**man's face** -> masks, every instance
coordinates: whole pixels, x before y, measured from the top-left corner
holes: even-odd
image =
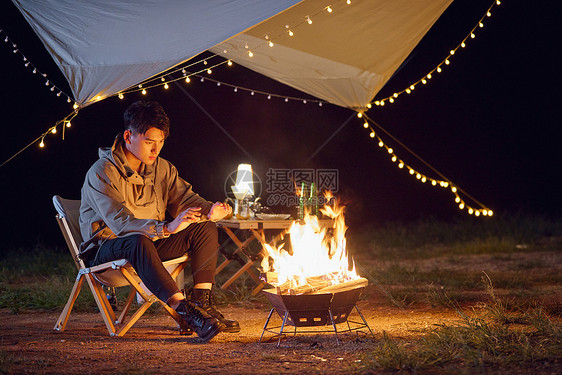
[[[136,169],[140,165],[139,161],[147,165],[152,165],[158,156],[163,146],[165,138],[165,135],[163,131],[157,128],[151,127],[143,134],[135,134],[128,130],[125,131],[124,136],[126,148],[129,152],[127,154],[127,158],[132,167]]]

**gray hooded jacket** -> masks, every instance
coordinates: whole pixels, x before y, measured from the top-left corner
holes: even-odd
[[[191,185],[178,176],[177,169],[165,159],[158,157],[152,166],[141,164],[139,174],[128,166],[123,149],[124,145],[123,136],[119,134],[111,148],[99,148],[99,158],[88,171],[81,191],[80,228],[84,242],[80,246],[80,257],[84,259],[92,257],[103,242],[109,239],[136,234],[143,234],[153,240],[164,238],[163,228],[166,223],[166,210],[173,219],[182,211],[190,207],[201,207],[202,218],[206,216],[213,204],[192,191]]]

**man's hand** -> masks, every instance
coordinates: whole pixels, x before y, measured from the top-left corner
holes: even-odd
[[[191,223],[198,222],[200,219],[201,215],[200,211],[202,207],[192,207],[183,211],[171,222],[166,225],[166,229],[170,234],[174,234],[179,232],[183,230],[188,227]]]
[[[213,221],[217,221],[231,214],[232,214],[232,207],[229,205],[225,203],[221,202],[216,202],[211,208],[207,216],[208,216],[209,220]]]

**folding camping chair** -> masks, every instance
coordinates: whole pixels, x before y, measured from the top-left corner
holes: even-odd
[[[80,204],[80,200],[66,200],[55,194],[53,198],[53,203],[58,213],[56,218],[78,270],[76,280],[68,300],[54,327],[56,331],[64,331],[73,306],[86,279],[104,322],[111,336],[123,336],[154,302],[158,302],[178,324],[183,335],[192,333],[181,317],[171,308],[167,304],[160,300],[140,284],[141,282],[132,266],[124,259],[109,262],[91,267],[86,267],[83,261],[78,257],[79,251],[79,246],[82,241],[78,221]],[[110,287],[132,286],[122,312],[117,319],[103,289],[103,285]],[[174,279],[182,272],[190,258],[186,255],[163,263]],[[125,324],[125,320],[129,309],[135,299],[137,292],[145,301],[129,319]]]

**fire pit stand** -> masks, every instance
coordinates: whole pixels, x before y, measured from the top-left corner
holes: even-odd
[[[340,344],[338,333],[345,333],[360,330],[366,328],[374,338],[374,335],[356,304],[364,287],[330,293],[293,295],[278,295],[275,289],[262,290],[272,305],[271,309],[259,340],[260,343],[266,331],[274,334],[278,339],[277,347],[280,346],[281,338],[287,334],[287,326],[294,326],[294,330],[290,330],[293,335],[307,333],[334,333],[338,345]],[[267,327],[275,310],[281,318],[283,323],[279,326]],[[332,329],[322,330],[301,330],[297,331],[297,327],[327,326],[331,325]],[[348,320],[350,314],[354,308],[363,322]],[[336,324],[347,323],[347,329],[339,330]],[[355,324],[354,328],[350,323]]]

